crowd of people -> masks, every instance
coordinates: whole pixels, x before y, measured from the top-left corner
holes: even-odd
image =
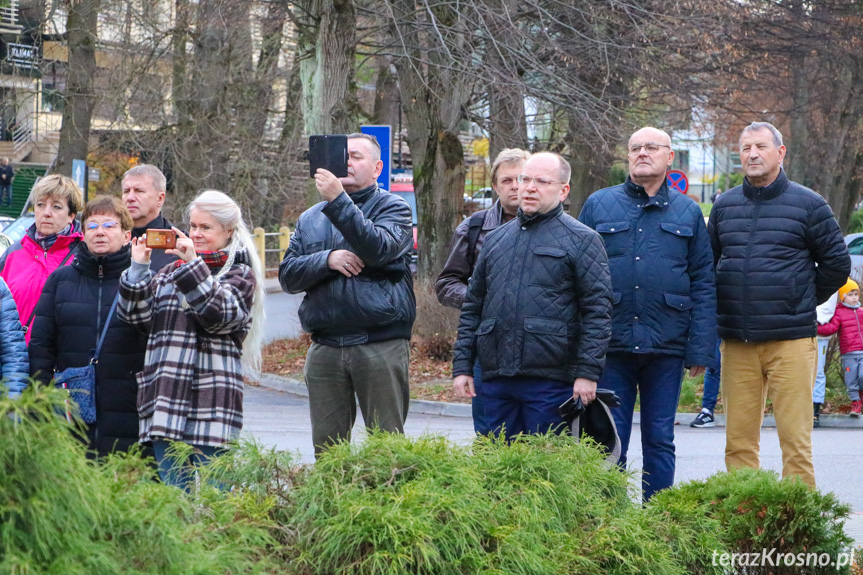
[[[161,215],[166,182],[161,170],[150,164],[131,168],[122,180],[122,197],[98,196],[83,205],[81,190],[72,179],[57,174],[41,178],[29,195],[36,221],[23,237],[0,257],[0,358],[3,378],[10,394],[19,395],[31,378],[44,384],[64,385],[70,369],[92,366],[92,382],[85,392],[91,396],[95,415],[77,419],[92,455],[102,456],[140,444],[143,454],[154,456],[162,481],[190,490],[194,467],[203,464],[238,435],[242,425],[243,374],[260,366],[264,295],[262,266],[238,204],[224,193],[210,190],[200,193],[187,208],[188,234],[173,226]],[[177,238],[170,250],[147,247],[147,230],[170,230]],[[192,445],[188,458],[169,446],[172,441]]]
[[[435,287],[441,304],[461,310],[453,362],[453,386],[458,395],[472,398],[475,432],[505,436],[566,431],[569,422],[560,405],[616,396],[612,414],[625,467],[636,401],[640,401],[644,499],[673,484],[675,471],[674,422],[684,371],[705,376],[704,408],[692,425],[709,427],[720,386],[726,407],[726,467],[759,467],[760,428],[767,398],[772,400],[783,457],[783,473],[815,486],[810,433],[818,415],[816,375],[823,338],[838,331],[853,415],[863,407],[863,364],[859,288],[849,277],[850,259],[835,217],[822,196],[786,178],[782,135],[770,123],[754,122],[739,136],[744,183],[718,196],[707,225],[696,202],[667,188],[666,173],[675,158],[669,135],[649,126],[634,132],[627,143],[629,173],[625,183],[593,192],[576,219],[562,209],[570,190],[570,165],[556,153],[505,149],[494,159],[491,175],[497,201],[459,224]],[[202,191],[186,209],[188,235],[162,217],[166,181],[156,166],[140,165],[124,174],[121,198],[100,196],[83,205],[78,185],[61,175],[42,178],[30,194],[37,221],[0,259],[0,360],[8,391],[19,394],[30,376],[48,384],[69,368],[94,364],[96,417],[85,429],[94,455],[141,444],[155,458],[161,480],[189,490],[195,466],[204,464],[237,436],[242,426],[243,373],[260,366],[264,294],[262,266],[237,203],[220,191]],[[279,269],[279,284],[289,293],[305,293],[298,317],[312,339],[305,363],[315,454],[350,436],[358,404],[367,427],[402,434],[408,411],[409,340],[417,311],[411,270],[412,220],[408,203],[376,185],[383,166],[377,139],[358,133],[348,135],[348,177],[319,169],[313,179],[323,201],[302,213]],[[177,243],[165,250],[148,246],[147,231],[173,229]],[[192,445],[192,456],[178,460],[171,441]]]

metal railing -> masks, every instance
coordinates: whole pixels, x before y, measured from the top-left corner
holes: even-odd
[[[12,134],[14,144],[13,149],[14,155],[17,159],[24,149],[32,140],[33,133],[32,122],[28,119],[14,127]]]
[[[254,228],[253,233],[253,238],[257,252],[266,272],[278,270],[278,266],[282,259],[283,254],[287,250],[292,232],[290,228],[286,226],[281,226],[278,232],[267,233],[263,228],[259,227]],[[267,245],[276,245],[274,238],[277,238],[278,248],[274,247],[267,247]],[[269,266],[268,262],[275,262],[275,266]]]
[[[0,32],[5,33],[10,33],[15,34],[20,33],[23,29],[18,21],[19,5],[19,0],[7,0],[4,6],[0,7]]]

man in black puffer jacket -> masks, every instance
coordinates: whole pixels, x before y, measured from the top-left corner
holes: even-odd
[[[599,234],[563,212],[562,203],[569,193],[570,164],[555,153],[538,153],[525,163],[521,180],[518,218],[489,233],[471,279],[461,315],[453,361],[454,390],[460,396],[474,396],[472,373],[475,357],[483,372],[482,397],[489,429],[511,436],[521,433],[541,433],[566,429],[557,408],[570,397],[580,397],[585,404],[595,400],[596,383],[601,376],[611,332],[612,291],[606,254]]]
[[[313,342],[306,357],[305,376],[309,392],[313,442],[316,453],[332,442],[348,437],[355,420],[357,398],[367,427],[401,433],[407,414],[409,399],[408,373],[409,343],[416,307],[410,268],[410,251],[413,245],[411,208],[402,198],[377,188],[376,180],[382,169],[379,145],[374,137],[363,134],[350,134],[348,138],[348,177],[337,178],[327,170],[319,169],[315,177],[315,183],[324,200],[301,215],[279,271],[281,287],[289,293],[306,292],[298,313],[303,329],[311,333]]]
[[[726,467],[759,467],[760,430],[766,396],[772,399],[783,458],[783,477],[796,476],[811,486],[816,485],[811,452],[811,402],[816,365],[816,306],[824,302],[847,281],[851,260],[832,210],[820,195],[788,179],[781,165],[786,151],[780,132],[768,122],[755,122],[745,128],[740,139],[741,160],[746,177],[743,184],[722,194],[713,207],[708,227],[716,264],[719,335],[722,339],[721,382],[726,414]]]

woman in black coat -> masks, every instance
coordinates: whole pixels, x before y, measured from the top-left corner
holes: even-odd
[[[133,222],[129,212],[118,198],[99,195],[87,204],[82,215],[84,238],[72,265],[57,269],[49,276],[37,305],[29,348],[30,374],[47,384],[52,380],[54,373],[72,367],[83,367],[89,363],[118,290],[120,275],[131,263],[130,239]],[[114,451],[125,451],[138,442],[137,386],[135,376],[143,367],[147,335],[121,321],[116,311],[112,315],[96,369],[96,421],[86,428],[90,448],[102,456]]]

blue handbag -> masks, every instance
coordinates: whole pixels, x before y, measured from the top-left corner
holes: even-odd
[[[55,385],[68,390],[71,399],[77,406],[80,417],[86,423],[91,424],[96,422],[96,407],[95,386],[96,366],[109,325],[119,300],[119,292],[118,290],[107,317],[94,354],[88,365],[81,367],[71,367],[55,373],[54,379]],[[67,411],[67,417],[71,418],[71,414]]]

